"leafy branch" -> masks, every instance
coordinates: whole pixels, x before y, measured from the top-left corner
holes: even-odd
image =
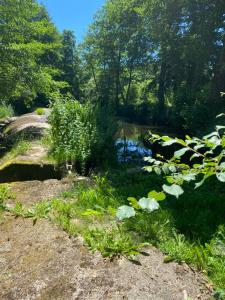
[[[184,192],[183,185],[185,182],[190,183],[191,181],[195,182],[195,189],[199,188],[209,177],[214,176],[221,182],[225,183],[225,126],[217,125],[214,131],[207,135],[201,138],[186,136],[185,139],[171,138],[168,136],[161,136],[151,133],[150,138],[151,143],[159,143],[164,147],[168,147],[173,145],[177,145],[182,148],[175,151],[172,157],[168,159],[157,153],[157,158],[146,157],[145,160],[149,165],[144,167],[145,171],[150,172],[154,172],[158,175],[163,175],[167,182],[167,184],[163,184],[161,192],[153,191],[149,193],[147,198],[141,198],[139,201],[134,198],[128,198],[130,205],[125,205],[118,208],[117,217],[120,220],[136,216],[136,211],[145,210],[149,212],[156,210],[160,207],[158,202],[165,200],[167,195],[175,196],[178,199]],[[184,160],[184,155],[189,156]],[[224,116],[224,114],[220,114],[218,117]],[[183,162],[188,159],[188,163]]]

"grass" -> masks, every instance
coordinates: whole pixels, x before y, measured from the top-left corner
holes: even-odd
[[[178,200],[171,197],[161,204],[161,209],[150,214],[144,212],[138,213],[135,219],[130,219],[124,222],[121,227],[122,233],[128,237],[135,245],[139,245],[143,243],[150,243],[161,249],[166,255],[165,261],[170,261],[185,262],[189,264],[193,267],[206,273],[215,287],[223,289],[225,285],[225,229],[224,225],[225,201],[225,194],[223,185],[211,179],[207,184],[195,192],[192,186],[186,186],[186,193]],[[105,178],[97,178],[96,186],[82,187],[75,197],[78,199],[75,206],[77,214],[82,217],[88,216],[88,209],[90,210],[89,221],[92,224],[100,224],[100,230],[94,231],[89,234],[87,239],[89,246],[95,249],[97,248],[104,254],[103,246],[105,238],[111,240],[113,235],[115,240],[117,239],[115,231],[111,233],[101,229],[105,221],[110,222],[114,219],[115,209],[122,204],[128,204],[127,199],[128,196],[142,197],[147,194],[149,190],[159,188],[162,183],[161,178],[154,175],[144,174],[127,174],[125,171],[121,172],[113,172],[108,175],[108,180]],[[68,199],[72,196],[67,194]]]
[[[31,143],[30,142],[26,140],[21,139],[19,140],[18,140],[10,151],[8,152],[1,158],[0,163],[2,164],[9,160],[11,160],[20,155],[22,155],[28,151],[31,147]]]
[[[124,256],[133,260],[133,256],[139,254],[139,249],[145,246],[147,244],[134,244],[134,240],[124,231],[122,226],[117,224],[117,226],[114,226],[107,230],[103,229],[97,228],[90,229],[84,232],[84,238],[87,244],[93,252],[100,251],[103,257],[108,257],[112,258],[116,256]]]
[[[14,116],[14,111],[11,105],[3,104],[1,104],[0,107],[0,120],[5,118]]]
[[[128,196],[143,197],[152,189],[159,189],[162,183],[162,179],[154,175],[137,173],[129,174],[124,170],[110,172],[106,176],[95,177],[93,181],[77,184],[69,191],[63,193],[60,198],[42,202],[25,212],[18,204],[16,214],[31,217],[35,220],[39,218],[49,218],[52,222],[56,223],[71,236],[82,235],[89,248],[93,251],[99,251],[105,256],[112,257],[122,255],[129,258],[138,253],[138,251],[145,243],[149,243],[159,248],[165,255],[165,262],[175,261],[187,263],[196,269],[205,272],[215,287],[217,298],[224,299],[223,295],[225,284],[225,228],[224,224],[225,204],[225,194],[223,185],[213,180],[195,192],[192,186],[186,186],[184,195],[177,200],[172,197],[161,203],[161,208],[153,213],[139,212],[135,218],[129,219],[122,223],[118,223],[115,219],[116,210],[120,205],[128,204]]]
[[[10,192],[10,188],[9,185],[5,184],[0,184],[0,224],[3,218],[3,214],[4,212],[7,208],[6,209],[6,204],[7,200],[15,198],[14,197],[14,195]]]

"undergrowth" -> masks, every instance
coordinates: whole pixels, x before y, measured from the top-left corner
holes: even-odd
[[[5,118],[14,116],[14,111],[11,105],[3,104],[1,105],[0,106],[0,120]]]
[[[160,209],[150,214],[146,212],[138,212],[135,219],[131,218],[122,223],[118,223],[115,219],[116,209],[119,205],[127,204],[129,196],[140,197],[148,193],[151,187],[156,188],[161,185],[161,179],[157,176],[139,173],[129,174],[125,171],[118,172],[114,171],[105,177],[96,177],[94,181],[77,184],[69,191],[63,193],[60,198],[49,201],[44,201],[25,211],[21,205],[17,204],[11,212],[24,217],[32,217],[35,222],[40,218],[47,218],[57,224],[71,236],[82,235],[86,243],[91,250],[101,252],[103,256],[112,257],[122,255],[129,258],[138,253],[138,251],[145,243],[149,243],[161,249],[165,255],[165,262],[175,261],[180,262],[185,262],[195,268],[206,273],[221,297],[225,283],[225,232],[224,219],[225,205],[224,201],[225,197],[223,186],[213,180],[196,192],[187,186],[188,192],[177,200],[171,198],[163,202]]]
[[[15,144],[12,149],[8,152],[0,159],[0,163],[3,163],[9,160],[13,159],[19,155],[22,155],[28,151],[31,147],[31,143],[28,141],[24,139],[19,139]]]

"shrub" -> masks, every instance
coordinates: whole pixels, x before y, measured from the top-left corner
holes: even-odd
[[[82,104],[75,100],[68,98],[63,99],[56,99],[51,108],[51,113],[50,122],[52,126],[51,133],[53,148],[53,157],[60,163],[68,163],[83,173],[92,165],[104,160],[109,152],[109,147],[112,153],[114,130],[109,116],[104,116],[102,110],[94,106],[89,102]]]
[[[0,105],[0,119],[2,119],[8,117],[12,117],[14,115],[14,111],[11,105],[7,105],[3,103],[3,104]]]

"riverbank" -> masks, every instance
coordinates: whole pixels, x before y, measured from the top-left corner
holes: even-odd
[[[224,199],[224,192],[220,185],[213,182],[217,193],[206,185],[199,193],[193,192],[191,185],[178,201],[171,198],[160,204],[161,208],[152,214],[144,212],[122,223],[117,221],[115,215],[118,207],[128,203],[127,197],[140,198],[146,196],[150,190],[158,190],[164,180],[160,177],[143,172],[134,162],[119,165],[113,169],[95,171],[89,178],[71,175],[61,179],[56,179],[49,177],[33,181],[29,180],[0,185],[1,215],[0,228],[3,247],[0,250],[3,255],[1,262],[3,271],[0,275],[0,281],[4,288],[0,295],[4,299],[22,299],[27,295],[35,298],[73,299],[89,297],[93,299],[102,299],[106,296],[110,299],[132,299],[133,295],[138,299],[158,299],[187,299],[187,295],[193,299],[209,299],[215,288],[223,288],[225,282],[224,257],[223,251],[225,243],[223,223]],[[25,148],[26,152],[15,155],[14,159],[30,156],[36,158],[31,147]],[[48,151],[47,145],[44,152],[36,151],[39,161],[45,163]],[[41,145],[40,141],[34,140],[31,145]],[[89,286],[82,287],[87,280]],[[216,290],[221,296],[223,291]],[[24,244],[28,246],[24,252]],[[74,278],[78,278],[75,284]],[[205,274],[209,277],[207,281]]]

